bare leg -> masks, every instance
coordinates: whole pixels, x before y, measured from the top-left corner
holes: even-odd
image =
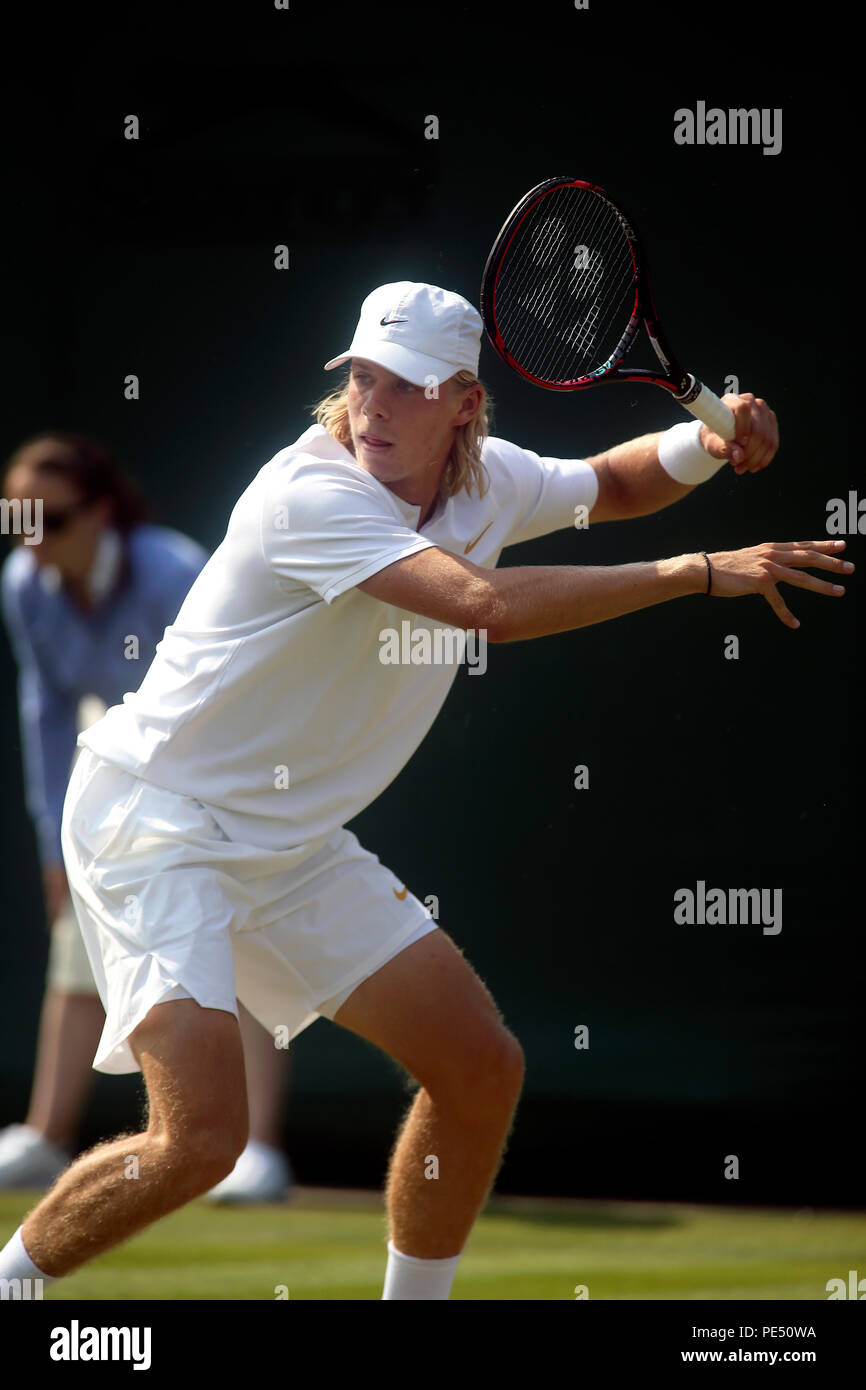
[[[238,1000],[241,1038],[243,1047],[249,1110],[250,1138],[274,1149],[282,1148],[282,1130],[289,1075],[288,1049],[277,1049],[273,1037]]]
[[[236,1019],[225,1011],[200,1008],[194,1000],[182,999],[156,1005],[129,1039],[146,1081],[149,1105],[148,1129],[102,1144],[76,1159],[28,1216],[21,1231],[25,1248],[36,1265],[48,1276],[65,1275],[206,1191],[230,1172],[247,1139],[248,1119],[241,1041]]]
[[[491,996],[451,940],[440,928],[406,949],[356,989],[335,1015],[335,1021],[375,1043],[406,1068],[422,1084],[393,1150],[386,1187],[390,1239],[402,1254],[434,1260],[460,1254],[498,1172],[523,1082],[523,1055],[518,1043],[505,1028]],[[434,1156],[438,1161],[438,1177],[429,1177]]]
[[[421,1088],[410,1110],[392,1152],[386,1187],[390,1239],[401,1253],[429,1259],[446,1258],[461,1253],[475,1221],[485,1205],[502,1160],[516,1102],[507,1085],[498,1111],[482,1116],[446,1104],[437,1105],[427,1090]],[[425,1178],[432,1154],[439,1158],[438,1180]]]
[[[27,1124],[42,1134],[49,1142],[62,1146],[72,1145],[77,1136],[85,1103],[92,1083],[92,1063],[104,1025],[105,1013],[97,994],[69,993],[50,987],[45,992],[41,1014],[36,1061]]]

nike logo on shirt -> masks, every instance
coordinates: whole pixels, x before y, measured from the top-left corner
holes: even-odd
[[[465,547],[464,554],[468,554],[477,544],[492,524],[492,520],[474,540]]]

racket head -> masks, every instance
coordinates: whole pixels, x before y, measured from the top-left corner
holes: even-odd
[[[533,383],[552,390],[580,390],[616,376],[617,368],[637,335],[649,293],[639,238],[629,218],[599,185],[562,175],[545,180],[527,193],[509,214],[490,251],[482,277],[480,309],[490,343],[508,366]]]

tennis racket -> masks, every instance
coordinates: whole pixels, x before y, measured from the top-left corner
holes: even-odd
[[[572,177],[546,179],[527,193],[509,215],[488,256],[481,285],[480,306],[486,332],[499,356],[524,378],[550,390],[575,391],[612,381],[647,382],[668,391],[680,404],[726,441],[735,438],[735,418],[731,410],[708,388],[679,365],[659,324],[639,237],[631,221],[602,188]],[[624,366],[624,362],[643,322],[661,369]]]

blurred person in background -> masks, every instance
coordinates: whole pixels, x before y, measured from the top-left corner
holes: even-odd
[[[18,697],[28,809],[35,823],[51,942],[29,1108],[25,1122],[0,1129],[0,1189],[49,1186],[71,1160],[93,1077],[91,1066],[106,1019],[68,891],[60,844],[61,811],[79,734],[137,686],[153,660],[156,647],[208,557],[203,547],[178,531],[146,523],[146,500],[106,449],[88,437],[52,431],[25,441],[11,456],[3,473],[3,498],[42,503],[42,528],[8,554],[0,573],[3,615],[18,665]],[[280,1143],[280,1127],[288,1077],[288,1062],[264,1028],[240,1005],[250,1116],[250,1138],[233,1171],[206,1196],[213,1201],[272,1201],[281,1199],[294,1182]]]

